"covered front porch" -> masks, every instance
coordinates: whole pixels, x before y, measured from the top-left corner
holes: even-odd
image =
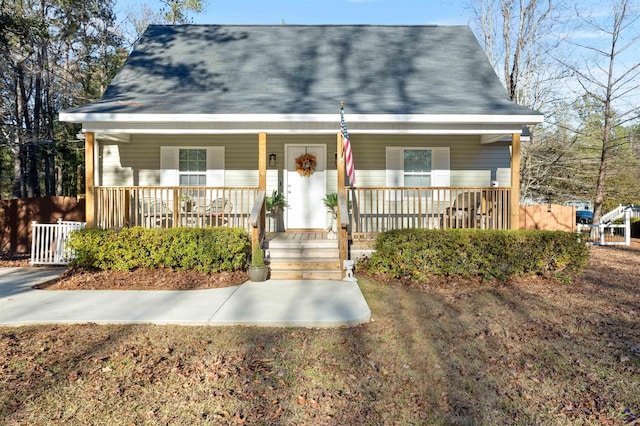
[[[455,186],[438,184],[426,186],[371,185],[384,179],[384,146],[380,149],[377,170],[366,171],[365,148],[355,144],[356,167],[373,177],[358,186],[347,186],[342,134],[338,133],[332,143],[325,136],[294,144],[285,136],[273,136],[274,143],[268,145],[266,133],[259,133],[255,144],[257,185],[236,186],[178,185],[162,185],[95,185],[98,176],[103,175],[104,159],[99,160],[95,132],[85,132],[86,171],[87,225],[102,228],[117,228],[133,226],[152,227],[199,227],[218,226],[243,228],[252,235],[253,244],[264,247],[266,232],[312,231],[323,238],[336,240],[340,263],[349,258],[348,246],[351,242],[372,241],[379,233],[395,229],[419,228],[440,229],[459,228],[482,229],[515,229],[518,225],[518,202],[520,133],[512,133],[510,143],[510,165],[510,186],[489,185],[488,175],[482,178],[484,185]],[[320,183],[313,187],[311,178],[299,175],[290,165],[298,154],[316,149],[318,166],[314,176]],[[287,197],[287,206],[279,212],[268,212],[266,201],[274,186]],[[320,200],[332,192],[337,193],[337,204],[331,213],[323,204],[310,206],[306,200],[311,195],[314,200]],[[286,159],[272,164],[274,150]],[[415,146],[415,138],[406,141],[405,146]],[[116,142],[123,151],[129,142]],[[484,149],[484,139],[480,138],[477,146]],[[466,146],[473,146],[470,138],[465,136]],[[448,140],[440,137],[437,143],[441,146]],[[306,215],[313,215],[316,219],[306,222]],[[296,189],[294,179],[303,185]],[[509,179],[502,173],[501,182]],[[435,143],[428,139],[425,146]],[[433,148],[434,153],[444,148]],[[162,163],[164,150],[160,149]],[[294,139],[305,141],[304,137]],[[223,161],[226,153],[222,150]],[[107,154],[103,147],[101,153]]]

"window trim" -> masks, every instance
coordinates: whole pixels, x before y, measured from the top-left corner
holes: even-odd
[[[403,187],[409,187],[405,184],[407,175],[412,176],[417,176],[421,177],[428,176],[430,183],[433,183],[433,149],[429,147],[411,148],[413,147],[401,147],[402,151],[403,167],[403,172],[402,176],[403,182]],[[431,154],[431,161],[430,168],[429,172],[406,172],[406,162],[405,155],[407,151],[429,151]],[[434,185],[429,185],[430,187]]]
[[[194,186],[192,185],[181,185],[180,181],[182,176],[203,176],[205,181],[205,186],[207,186],[207,162],[209,155],[209,153],[206,148],[184,147],[178,147],[177,151],[178,155],[177,181],[177,186]],[[203,150],[205,153],[205,165],[204,170],[200,171],[180,171],[180,150],[191,150],[193,151],[198,150]],[[201,185],[195,185],[198,186],[203,186]]]
[[[198,145],[194,146],[190,145],[162,145],[160,148],[160,185],[163,186],[175,187],[179,186],[179,149],[206,149],[206,187],[224,187],[225,175],[225,153],[226,149],[224,145],[206,146]]]
[[[385,184],[387,188],[394,187],[405,187],[404,182],[404,150],[427,149],[432,150],[431,179],[431,187],[450,187],[451,170],[450,153],[450,147],[416,146],[397,146],[386,146],[385,150],[386,178]],[[449,191],[430,191],[428,198],[447,199]],[[394,201],[399,200],[396,191],[390,191],[389,200]]]

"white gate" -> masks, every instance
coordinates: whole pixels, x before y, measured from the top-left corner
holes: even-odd
[[[624,245],[629,246],[631,242],[631,231],[630,220],[633,214],[633,208],[626,207],[622,209],[620,215],[624,217],[623,224],[613,224],[609,222],[597,224],[577,224],[577,231],[582,234],[584,238],[589,244],[600,245]]]
[[[73,257],[70,249],[67,245],[69,238],[69,234],[73,231],[85,228],[86,222],[63,221],[61,218],[56,224],[39,224],[33,220],[32,225],[31,265],[67,265]]]

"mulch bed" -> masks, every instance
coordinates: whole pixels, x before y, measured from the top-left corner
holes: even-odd
[[[239,285],[248,280],[248,274],[243,271],[215,273],[209,274],[193,271],[176,271],[168,269],[145,270],[141,269],[130,272],[116,271],[87,271],[80,269],[69,269],[56,281],[42,285],[38,288],[53,290],[105,290],[109,289],[118,290],[189,290],[219,288]]]
[[[14,253],[2,253],[0,256],[0,267],[30,267],[30,254]]]
[[[219,288],[239,285],[248,280],[248,274],[244,271],[213,273],[209,274],[193,271],[176,271],[168,269],[145,270],[141,269],[130,272],[116,271],[89,271],[77,268],[68,268],[58,280],[41,285],[36,288],[51,290],[105,290],[109,289],[118,290],[189,290]],[[0,267],[30,267],[30,254],[11,253],[0,256]]]

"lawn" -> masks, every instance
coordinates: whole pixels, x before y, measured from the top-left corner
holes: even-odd
[[[62,326],[0,327],[0,424],[473,424],[640,424],[640,295],[640,244],[635,242],[631,249],[593,247],[591,261],[583,276],[570,284],[551,283],[537,278],[505,284],[494,283],[474,284],[452,281],[449,285],[404,287],[361,279],[360,285],[372,311],[373,322],[351,329],[282,329],[151,326]]]

